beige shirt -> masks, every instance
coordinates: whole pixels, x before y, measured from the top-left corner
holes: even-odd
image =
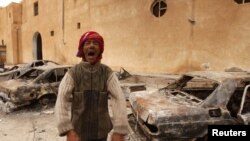
[[[59,133],[60,136],[66,135],[66,134],[69,130],[74,129],[72,124],[71,121],[71,110],[73,94],[74,82],[73,78],[67,72],[60,84],[57,99],[55,108],[55,112],[57,120],[57,126]],[[113,117],[112,124],[113,122],[113,130],[115,133],[126,134],[128,133],[128,123],[126,109],[126,103],[124,95],[121,89],[120,84],[115,74],[116,73],[112,73],[108,79],[107,82],[107,89],[110,94],[111,100],[110,99],[111,105],[111,109]]]

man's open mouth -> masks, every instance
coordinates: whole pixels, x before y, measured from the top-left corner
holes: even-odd
[[[90,56],[95,56],[96,52],[92,50],[88,52],[87,55]]]

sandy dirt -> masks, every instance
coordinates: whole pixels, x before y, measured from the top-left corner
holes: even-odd
[[[30,106],[31,105],[28,106],[8,114],[4,113],[0,107],[0,141],[66,141],[66,137],[59,137],[58,134],[56,126],[56,120],[54,112],[54,105],[49,106],[51,107],[44,108],[38,105],[34,105]],[[136,140],[135,134],[131,132],[132,133],[125,137],[125,141],[142,141],[137,139]],[[113,133],[111,132],[108,137],[108,141],[110,141],[110,135]]]
[[[56,127],[56,121],[54,113],[54,105],[49,108],[26,108],[7,114],[6,114],[1,111],[0,112],[0,140],[3,141],[66,141],[66,137],[59,137],[58,134]]]

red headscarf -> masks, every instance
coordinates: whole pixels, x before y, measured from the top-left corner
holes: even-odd
[[[93,31],[89,31],[85,33],[81,36],[79,43],[78,50],[78,51],[76,56],[79,57],[81,57],[85,62],[86,60],[86,59],[83,52],[83,46],[86,40],[92,39],[98,42],[99,44],[100,49],[100,53],[97,59],[97,61],[101,60],[102,58],[102,54],[104,50],[104,42],[103,37],[98,33]]]

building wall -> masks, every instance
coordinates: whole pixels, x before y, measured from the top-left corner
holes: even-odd
[[[195,11],[194,18],[196,22],[193,29],[193,45],[190,56],[190,68],[196,68],[200,64],[204,63],[209,65],[211,70],[221,70],[234,66],[240,67],[249,70],[250,65],[250,61],[248,59],[250,48],[250,33],[250,2],[243,5],[238,5],[232,0],[224,0],[218,1],[214,0],[204,1],[195,0]]]
[[[21,15],[22,15],[21,11],[22,7],[20,4],[12,3],[7,7],[5,8],[0,8],[1,21],[0,22],[0,39],[5,43],[6,47],[6,59],[7,63],[18,63],[18,52],[19,46],[21,42],[21,34],[20,30],[21,24]]]
[[[5,49],[6,43],[6,38],[7,40],[6,34],[3,34],[7,32],[6,27],[5,29],[6,19],[6,10],[5,8],[1,8],[0,6],[0,16],[1,14],[0,18],[1,16],[0,25],[0,45],[1,49],[0,58],[0,62],[1,64],[5,62],[6,60],[6,47]]]
[[[30,61],[35,59],[34,51],[35,37],[35,36],[38,32],[41,36],[42,42],[42,47],[43,59],[47,59],[57,61],[61,63],[65,63],[64,62],[60,60],[61,56],[61,52],[67,50],[64,50],[61,38],[62,34],[61,27],[61,19],[60,14],[62,13],[60,8],[61,2],[61,0],[52,0],[54,1],[46,0],[38,0],[38,15],[34,17],[34,2],[37,2],[37,0],[23,0],[22,5],[23,5],[23,9],[22,14],[23,12],[22,21],[23,21],[22,26],[22,56],[20,61],[23,62],[30,62]],[[54,36],[51,36],[50,32],[54,30]]]
[[[29,62],[34,59],[33,51],[34,45],[34,37],[36,33],[40,33],[42,38],[43,55],[43,59],[48,59],[56,61],[62,64],[73,64],[77,63],[82,59],[75,57],[80,36],[85,32],[89,30],[94,30],[103,35],[105,42],[105,50],[103,56],[102,62],[111,66],[114,70],[118,70],[121,66],[131,72],[162,73],[179,73],[196,70],[223,70],[226,68],[236,66],[244,69],[248,69],[250,65],[250,61],[247,60],[250,49],[249,44],[250,3],[239,5],[232,0],[211,0],[207,1],[195,0],[166,0],[167,6],[167,10],[166,14],[159,18],[153,16],[150,10],[153,0],[52,0],[23,0],[22,4],[22,22],[20,34],[21,38],[20,45],[12,50],[18,50],[19,54],[16,60],[21,63],[25,62]],[[38,1],[39,9],[39,15],[34,17],[33,6],[35,1]],[[0,32],[9,33],[10,29],[6,30],[1,27],[6,20],[6,15],[4,22],[0,21]],[[12,55],[8,53],[7,62],[14,63],[15,57],[9,57]],[[54,36],[49,35],[51,31],[54,31]],[[4,9],[1,9],[0,14],[4,13]],[[80,23],[80,30],[76,27]],[[4,38],[7,40],[5,34]]]
[[[190,13],[189,1],[168,1],[168,9],[166,14],[162,18],[157,18],[152,15],[150,11],[152,0],[126,0],[128,1],[120,0],[79,1],[79,0],[74,3],[69,1],[65,1],[66,8],[65,13],[66,24],[65,29],[66,48],[70,48],[71,52],[67,58],[72,58],[72,62],[76,62],[74,57],[80,36],[84,31],[93,30],[97,31],[104,36],[105,42],[105,49],[102,61],[116,69],[123,67],[130,71],[143,72],[155,72],[159,73],[174,72],[176,67],[185,62],[187,57],[187,52],[186,47],[189,42],[190,25],[187,20],[188,16]],[[76,30],[76,23],[80,21],[82,26],[80,30]]]

